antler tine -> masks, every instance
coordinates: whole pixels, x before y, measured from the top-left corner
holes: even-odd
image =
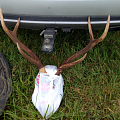
[[[90,20],[90,15],[88,18],[88,25],[90,37],[90,41],[88,45],[84,48],[76,53],[70,57],[65,61],[63,63],[60,67],[58,67],[56,75],[57,74],[58,75],[63,72],[63,70],[74,65],[70,65],[73,63],[72,61],[83,54],[87,52],[93,47],[100,42],[106,37],[109,27],[110,21],[110,16],[109,14],[106,26],[104,32],[101,36],[100,38],[96,39],[94,39],[91,25]],[[77,61],[73,62],[75,63],[76,62],[77,64]],[[84,55],[83,57],[85,58]]]
[[[15,26],[13,31],[11,31],[6,27],[3,16],[2,11],[2,6],[0,10],[1,26],[2,24],[3,29],[7,34],[13,41],[18,47],[19,48],[19,52],[21,47],[26,53],[27,53],[31,56],[30,58],[27,54],[23,54],[21,55],[26,55],[27,59],[32,63],[35,65],[37,65],[35,66],[39,69],[44,67],[44,66],[36,55],[28,48],[22,43],[21,43],[17,37],[17,30],[19,26],[20,21],[20,17],[18,20],[18,21]],[[24,53],[22,52],[20,52],[20,53]]]
[[[0,13],[1,20],[1,24],[3,28],[3,29],[7,34],[13,41],[15,44],[18,43],[20,43],[18,44],[22,47],[21,48],[27,52],[27,50],[29,54],[30,51],[26,49],[28,48],[18,40],[17,35],[17,30],[19,26],[20,21],[20,17],[18,20],[18,21],[15,26],[13,31],[11,31],[6,27],[3,16],[2,12],[2,8],[1,6]],[[31,54],[30,53],[31,57],[35,58],[33,54]]]
[[[87,55],[87,53],[80,59],[79,59],[76,61],[68,63],[62,65],[57,68],[57,71],[55,75],[60,75],[64,70],[65,69],[76,65],[83,61]]]
[[[90,15],[88,18],[88,25],[90,37],[90,41],[88,45],[80,51],[79,51],[73,55],[65,61],[64,60],[63,64],[68,63],[72,61],[83,54],[87,52],[93,47],[100,42],[106,37],[109,27],[110,21],[110,16],[109,14],[106,26],[104,32],[100,38],[96,39],[94,39],[91,25],[90,20]]]
[[[37,66],[38,69],[42,69],[40,68],[38,67],[40,67],[39,64],[40,64],[39,61],[37,61],[31,57],[27,55],[27,54],[22,51],[18,43],[17,42],[17,47],[19,51],[24,58],[28,60],[33,64],[36,66]]]

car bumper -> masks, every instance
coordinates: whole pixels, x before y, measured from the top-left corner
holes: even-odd
[[[88,17],[71,17],[73,18],[69,17],[46,17],[30,16],[26,16],[10,15],[4,15],[4,20],[7,26],[12,27],[16,24],[18,18],[20,17],[21,21],[20,22],[20,27],[22,28],[35,29],[40,30],[38,29],[43,29],[51,27],[56,28],[64,28],[81,29],[87,29],[88,27]],[[97,30],[102,29],[104,29],[105,25],[107,22],[107,15],[105,18],[105,16],[103,17],[91,17],[91,20],[92,28]],[[110,30],[111,29],[115,27],[118,28],[116,27],[120,26],[120,16],[111,16],[110,26]]]

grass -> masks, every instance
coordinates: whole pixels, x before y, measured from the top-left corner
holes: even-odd
[[[48,119],[51,120],[101,120],[99,119],[106,120],[116,120],[120,119],[120,32],[118,31],[116,32],[109,32],[106,38],[92,49],[88,52],[87,56],[83,62],[75,66],[65,70],[62,74],[64,81],[64,95],[59,109]],[[0,51],[4,53],[10,65],[11,70],[12,74],[13,85],[13,89],[12,93],[9,98],[5,109],[3,113],[0,117],[5,120],[29,120],[29,119],[33,120],[37,120],[43,117],[40,114],[36,109],[32,103],[31,97],[34,89],[34,81],[36,76],[38,72],[37,68],[25,59],[22,56],[18,51],[16,46],[8,36],[4,32],[0,27]],[[41,52],[41,48],[43,41],[43,37],[39,36],[40,31],[36,31],[23,29],[18,29],[18,37],[20,41],[28,47],[40,58],[41,62],[45,65],[54,65],[59,66],[65,60],[73,54],[83,48],[88,44],[90,39],[88,30],[72,30],[71,33],[64,33],[60,30],[58,30],[58,34],[56,38],[55,43],[54,52],[50,54],[46,54]],[[99,38],[103,31],[93,31],[95,38]]]

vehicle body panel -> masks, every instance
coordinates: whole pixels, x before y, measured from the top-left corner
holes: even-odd
[[[61,28],[68,27],[66,28],[86,29],[87,27],[87,17],[90,16],[91,16],[91,22],[93,25],[92,27],[95,29],[103,29],[105,25],[107,20],[107,17],[110,13],[111,17],[111,26],[119,26],[120,24],[120,0],[1,0],[0,5],[3,9],[3,12],[6,24],[9,26],[14,26],[19,16],[21,18],[21,22],[20,27],[23,27],[33,29],[43,29],[49,27]]]

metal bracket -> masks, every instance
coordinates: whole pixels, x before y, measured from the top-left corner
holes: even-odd
[[[44,32],[44,42],[42,48],[41,47],[42,52],[47,53],[52,53],[53,51],[54,41],[56,34],[57,31],[53,28],[47,28],[47,29],[42,31],[40,35],[42,35]]]

